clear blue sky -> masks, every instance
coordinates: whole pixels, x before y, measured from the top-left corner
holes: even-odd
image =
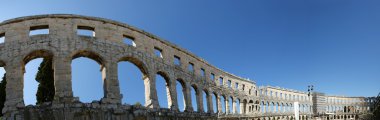
[[[313,84],[317,91],[335,95],[358,96],[374,96],[380,91],[380,1],[376,0],[271,0],[242,0],[238,2],[229,0],[194,0],[190,1],[168,0],[159,1],[155,0],[115,1],[100,2],[87,0],[79,1],[47,1],[2,2],[0,21],[22,16],[40,14],[63,13],[102,17],[126,23],[154,34],[180,46],[203,58],[212,64],[224,70],[242,77],[253,79],[260,85],[270,85],[306,91],[308,84]],[[73,68],[74,94],[81,97],[82,101],[89,101],[101,98],[103,91],[95,86],[101,86],[99,67],[96,62],[86,59],[80,58],[73,61]],[[143,93],[143,84],[140,71],[133,65],[126,63],[120,63],[119,76],[123,91],[133,91],[123,93],[125,102],[133,103],[137,101],[143,101],[144,96],[135,92]],[[37,69],[40,60],[35,60],[28,64],[25,79],[26,87],[34,80],[33,69]],[[29,103],[33,103],[33,91],[24,97]],[[86,83],[86,87],[82,87],[86,80],[96,82]],[[159,87],[158,91],[163,93],[164,89]],[[128,80],[134,84],[126,84]],[[158,83],[163,86],[164,82]],[[160,102],[165,100],[161,97]]]

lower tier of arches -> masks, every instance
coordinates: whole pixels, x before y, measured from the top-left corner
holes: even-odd
[[[215,113],[193,112],[186,112],[174,111],[167,108],[153,109],[138,105],[105,104],[95,101],[91,103],[71,103],[67,104],[57,103],[45,103],[40,105],[34,106],[28,106],[19,108],[11,113],[7,113],[2,119],[7,120],[42,120],[46,119],[51,120],[116,120],[296,120],[293,114],[276,115],[248,114],[244,115],[238,114],[219,114]],[[318,117],[324,120],[333,120],[356,119],[360,119],[358,114],[346,114],[342,115],[334,115]],[[299,117],[299,120],[313,120],[317,118],[312,115],[301,114]]]

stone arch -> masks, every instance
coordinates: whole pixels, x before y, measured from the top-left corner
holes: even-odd
[[[95,61],[100,65],[103,67],[105,66],[106,62],[104,58],[106,58],[100,54],[99,53],[88,50],[78,50],[73,52],[72,52],[70,56],[71,58],[69,59],[73,60],[80,57],[84,57],[89,58]]]
[[[149,71],[147,70],[149,70],[147,66],[144,62],[144,61],[138,58],[129,56],[124,56],[120,58],[119,57],[117,62],[127,61],[132,63],[139,68],[142,73],[143,73],[144,77],[148,77],[149,73]]]
[[[248,106],[249,109],[248,112],[251,113],[253,112],[253,106],[254,104],[253,100],[249,100],[248,104],[249,108]]]
[[[159,71],[155,74],[161,76],[164,78],[166,90],[166,94],[168,106],[168,108],[170,108],[174,107],[173,105],[173,101],[174,101],[172,97],[173,95],[172,90],[173,86],[172,88],[172,83],[170,78],[168,74],[166,72],[162,71]],[[156,92],[158,91],[157,89],[158,85],[157,87],[156,85]],[[156,81],[155,80],[156,84],[157,85],[157,80]],[[158,106],[162,107],[161,105]],[[157,97],[158,99],[158,96]]]
[[[242,114],[246,114],[247,112],[247,99],[243,99],[241,107],[241,112]]]
[[[193,107],[194,109],[194,104],[197,108],[196,111],[199,112],[203,110],[202,108],[201,110],[201,103],[200,105],[201,97],[200,99],[201,92],[199,92],[199,89],[197,85],[196,84],[192,84],[191,87],[193,89],[194,89],[195,98],[191,97],[191,102],[193,102],[193,99],[195,99],[195,103],[192,103]],[[194,110],[195,112],[195,109]]]
[[[24,55],[22,61],[21,65],[22,69],[22,76],[23,85],[19,87],[25,88],[25,82],[24,77],[25,71],[26,73],[25,67],[29,62],[35,59],[40,58],[52,60],[52,64],[53,64],[54,58],[54,52],[50,50],[44,49],[40,49],[36,50],[32,50],[28,51],[28,53]],[[25,92],[24,94],[25,89],[24,88],[23,94],[24,104],[26,103],[25,100]],[[38,102],[37,92],[39,88],[37,88],[36,91],[36,102]],[[54,93],[48,93],[50,94],[54,94],[55,96],[55,92],[56,91],[48,91],[50,92],[54,92]],[[55,67],[51,68],[54,69],[54,68]],[[37,84],[39,84],[38,81]],[[53,83],[55,82],[54,80]]]
[[[273,100],[271,103],[271,112],[274,113],[276,112],[275,102]]]
[[[284,112],[285,107],[283,102],[281,102],[280,105],[281,106],[279,112],[282,113]]]
[[[265,102],[263,101],[261,101],[261,113],[265,113],[266,111]]]
[[[0,68],[3,67],[4,68],[4,72],[6,73],[6,71],[4,67],[6,66],[5,61],[4,63],[1,59],[0,61]],[[4,106],[5,102],[6,99],[1,99],[5,101],[1,101],[4,102],[4,103],[0,105],[0,110],[1,112],[3,107],[4,108],[5,104]],[[0,75],[0,82],[7,82],[5,81],[1,81],[3,80],[2,76],[4,75],[3,74],[1,74]],[[2,116],[2,113],[0,113],[0,116]],[[7,74],[4,74],[5,76]],[[3,97],[6,98],[6,96]]]
[[[54,55],[54,53],[52,51],[44,49],[39,49],[41,50],[34,50],[30,52],[23,57],[23,62],[22,60],[23,64],[22,62],[23,67],[30,61],[37,58],[48,58],[53,59]]]
[[[145,103],[145,107],[146,106],[150,105],[148,104],[151,96],[151,89],[150,91],[151,85],[149,84],[152,79],[153,76],[151,76],[148,68],[146,63],[141,59],[137,57],[128,55],[121,54],[124,56],[118,56],[115,60],[117,61],[111,61],[116,63],[110,63],[112,64],[116,64],[117,68],[115,71],[119,71],[120,67],[119,64],[123,62],[131,63],[133,67],[134,65],[142,75],[139,79],[142,80],[143,84],[142,82],[144,88],[142,90],[142,94],[144,94],[145,95],[140,97],[144,98]],[[116,74],[114,74],[117,79],[118,77],[118,80],[114,81],[119,87],[119,93],[125,92],[127,91],[122,90],[122,84],[123,82],[121,78],[119,77],[123,75],[118,75],[118,73]],[[124,97],[132,97],[130,96],[121,96]],[[124,98],[119,98],[122,99]]]
[[[255,111],[258,112],[259,111],[259,107],[260,103],[257,99],[255,102]]]
[[[103,98],[106,98],[107,94],[107,89],[108,89],[106,85],[107,85],[107,81],[108,82],[106,78],[107,74],[106,70],[108,69],[108,61],[106,61],[105,57],[98,53],[93,51],[87,50],[76,50],[78,51],[74,51],[70,54],[68,59],[71,61],[70,63],[76,59],[82,57],[87,58],[93,60],[100,65],[100,69],[102,77],[101,78],[102,82],[103,80],[102,86],[103,84]],[[71,80],[72,78],[74,76],[71,76]],[[75,88],[73,87],[72,87],[73,89]],[[120,92],[117,93],[120,94]],[[74,91],[73,92],[74,94]]]
[[[211,109],[213,102],[212,104],[212,100],[210,100],[212,96],[210,96],[210,93],[208,89],[207,88],[203,88],[202,93],[202,97],[201,95],[203,105],[202,103],[202,105],[204,112],[213,112],[211,111],[210,111],[210,107]]]
[[[217,113],[222,109],[220,107],[222,106],[219,106],[220,102],[220,99],[217,98],[219,97],[218,94],[216,92],[212,92],[213,98],[212,99],[216,98],[215,99],[215,100],[216,101],[212,102],[213,110],[215,110],[211,112],[216,113]]]
[[[233,114],[234,112],[234,106],[233,105],[235,104],[233,104],[235,100],[233,96],[230,95],[226,98],[228,99],[227,103],[228,101],[227,105],[228,103],[228,109],[229,107],[228,112],[228,113]]]
[[[187,96],[187,91],[186,82],[181,78],[177,78],[176,81],[176,91],[175,91],[177,95],[177,103],[180,103],[179,101],[182,100],[183,102],[182,101],[183,106],[183,110],[187,110],[192,106],[188,106],[188,103],[192,100],[190,100],[187,98],[188,94]],[[177,83],[179,83],[179,84],[182,89],[181,94],[182,92],[182,96],[179,96],[178,93]],[[180,108],[179,110],[180,105],[178,104],[178,110],[182,111],[181,110]]]
[[[226,95],[222,94],[220,94],[221,104],[222,113],[226,114],[227,112],[228,107],[227,106],[228,102],[227,101],[228,97]],[[224,113],[223,111],[224,109]]]

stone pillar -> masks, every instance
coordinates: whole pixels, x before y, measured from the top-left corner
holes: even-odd
[[[72,80],[71,73],[71,58],[68,58],[63,55],[58,55],[58,56],[53,58],[54,77],[55,94],[54,101],[55,103],[64,102],[72,102],[73,98],[72,84],[71,78]]]
[[[101,71],[102,73],[102,78],[104,85],[104,98],[102,98],[102,102],[105,103],[117,104],[117,103],[121,104],[121,99],[119,83],[118,78],[118,66],[116,61],[111,61],[108,63],[102,63],[107,65],[102,65]]]
[[[176,86],[176,81],[177,80],[173,79],[173,77],[170,77],[170,82],[169,86],[170,90],[169,88],[170,94],[170,99],[169,99],[171,103],[171,110],[178,111],[179,109],[177,97]]]
[[[207,93],[209,94],[205,97],[207,97],[207,101],[208,113],[213,113],[214,112],[213,108],[212,97],[212,93]]]
[[[240,113],[238,114],[244,114],[245,113],[244,110],[245,112],[244,102],[240,102]]]
[[[19,61],[11,61],[13,62],[9,63],[5,66],[7,82],[6,87],[6,100],[4,104],[4,107],[2,111],[3,112],[5,117],[9,117],[11,116],[11,112],[18,110],[18,108],[24,107],[23,94],[24,83],[23,78],[24,71],[23,70],[24,65],[20,64],[23,62]]]
[[[198,112],[204,112],[203,105],[203,94],[202,96],[203,92],[198,88],[195,90],[196,94],[195,92],[196,95],[197,109]]]
[[[222,106],[221,96],[219,94],[216,99],[218,100],[216,100],[217,102],[217,107],[218,113],[222,113],[223,112],[222,109],[223,109]]]
[[[263,113],[266,113],[266,105],[267,104],[263,103],[263,107],[262,110],[263,108]]]
[[[155,109],[159,109],[158,99],[157,98],[155,76],[157,74],[151,74],[148,76],[144,75],[143,77],[145,89],[145,107]],[[153,72],[148,72],[151,73]]]
[[[234,98],[232,101],[232,107],[233,111],[232,112],[233,114],[237,114],[237,110],[236,101]]]
[[[225,108],[226,110],[225,109],[226,114],[230,113],[229,99],[228,96],[225,100]]]
[[[185,83],[185,88],[183,88],[184,92],[185,104],[185,111],[193,111],[192,103],[191,99],[191,95],[190,86],[189,84],[185,82],[184,85]]]

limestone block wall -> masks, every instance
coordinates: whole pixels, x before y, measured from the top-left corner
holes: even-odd
[[[56,94],[53,104],[68,104],[78,102],[77,96],[73,96],[71,78],[71,61],[76,58],[81,57],[86,57],[97,61],[102,67],[102,78],[104,82],[104,97],[100,100],[102,104],[120,104],[122,97],[120,93],[119,83],[117,75],[117,63],[121,61],[128,61],[136,65],[144,73],[145,95],[145,107],[151,109],[160,109],[157,97],[155,79],[157,74],[162,75],[167,81],[169,92],[169,105],[171,110],[178,111],[177,95],[175,85],[176,81],[180,81],[184,87],[186,111],[194,111],[191,104],[196,104],[199,112],[203,111],[202,95],[204,90],[207,95],[208,109],[207,114],[213,112],[212,101],[211,95],[218,97],[232,98],[234,102],[238,101],[244,104],[244,101],[251,101],[257,97],[256,82],[239,77],[221,70],[211,65],[204,60],[185,50],[169,42],[159,38],[153,35],[123,23],[101,18],[83,16],[75,15],[57,14],[53,15],[40,15],[17,18],[5,21],[0,24],[0,36],[5,38],[5,42],[0,44],[0,67],[4,67],[7,73],[6,100],[5,107],[2,111],[6,117],[12,117],[17,111],[24,110],[23,94],[24,82],[23,77],[25,64],[36,58],[53,58],[54,75],[55,90]],[[94,32],[94,36],[84,36],[76,34],[79,29],[89,30]],[[33,35],[29,34],[32,30],[48,29],[49,34]],[[226,107],[227,113],[236,113],[236,104]],[[221,114],[221,104],[227,104],[229,99],[222,101],[218,100],[218,110]],[[190,91],[190,87],[196,88],[196,98],[191,98]],[[134,45],[129,45],[122,42],[126,38],[133,39]],[[178,65],[173,62],[179,57],[180,62]],[[190,99],[196,99],[197,103],[192,103]],[[232,107],[234,111],[229,111],[227,107]],[[189,70],[189,65],[193,65],[192,70]],[[160,51],[160,55],[157,55],[156,50]],[[223,81],[219,80],[222,77]]]
[[[0,67],[4,67],[7,74],[6,97],[5,107],[2,111],[4,118],[9,120],[20,119],[69,119],[88,120],[92,119],[107,120],[142,119],[249,119],[271,120],[276,119],[293,119],[292,108],[294,102],[299,102],[302,108],[300,119],[310,118],[310,110],[312,102],[305,92],[269,86],[258,87],[254,81],[242,78],[222,70],[208,63],[204,60],[176,45],[144,31],[120,22],[101,18],[66,14],[54,14],[52,15],[41,15],[22,17],[9,20],[0,23],[0,38],[4,38],[4,42],[0,44]],[[54,102],[33,106],[25,106],[23,93],[24,83],[24,68],[27,63],[36,58],[53,58],[55,94]],[[71,64],[72,60],[79,57],[86,57],[94,60],[101,65],[104,94],[103,98],[92,103],[81,103],[77,96],[73,96],[72,85],[72,71]],[[139,106],[122,105],[121,100],[123,96],[120,92],[117,64],[122,61],[128,61],[134,64],[142,71],[145,90],[145,105]],[[366,105],[370,100],[362,98],[352,98],[332,96],[326,96],[328,100],[328,105],[336,111],[337,106],[345,106],[351,111],[359,111],[353,113],[368,110],[364,107],[354,107],[360,105]],[[169,110],[160,107],[157,96],[155,75],[162,75],[167,82]],[[176,85],[177,80],[182,84],[185,106],[185,112],[179,112]],[[29,32],[41,29],[48,29],[48,34],[31,35]],[[87,30],[92,31],[94,35],[79,35],[78,30]],[[206,92],[207,110],[204,113],[203,96]],[[196,97],[192,98],[190,88],[195,88]],[[132,40],[132,44],[124,44],[126,38]],[[197,111],[191,106],[197,104]],[[354,102],[335,102],[341,100]],[[213,95],[216,99],[215,104],[212,99]],[[194,104],[191,99],[197,100]],[[214,113],[214,103],[216,108]]]
[[[286,89],[278,87],[268,86],[263,86],[261,87],[260,88],[260,100],[258,106],[260,106],[260,108],[259,112],[264,116],[283,116],[290,115],[294,114],[294,103],[298,101],[299,107],[299,111],[301,116],[310,116],[312,113],[311,109],[313,104],[311,99],[306,92],[303,92],[290,89]]]

